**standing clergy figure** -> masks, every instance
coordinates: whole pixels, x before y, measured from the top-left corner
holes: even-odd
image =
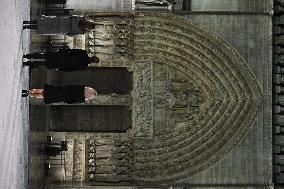
[[[43,89],[22,90],[22,97],[26,97],[30,96],[34,98],[41,98],[43,99],[45,104],[49,104],[54,103],[63,102],[71,104],[74,103],[82,103],[92,99],[96,97],[97,95],[97,91],[91,87],[87,87],[83,85],[72,85],[60,86],[48,85],[46,84]]]
[[[43,66],[47,67],[49,69],[57,69],[61,71],[73,71],[82,70],[87,68],[89,64],[95,63],[99,63],[99,58],[95,56],[91,57],[89,57],[86,51],[81,49],[64,49],[54,52],[39,53],[27,54],[22,57],[24,58],[30,59],[29,61],[23,63],[24,66],[33,66],[31,67]],[[31,61],[31,59],[37,59],[36,61]]]
[[[28,21],[24,21],[23,24],[24,24],[23,29],[35,29],[38,34],[45,35],[63,34],[67,35],[71,35],[84,34],[85,32],[89,32],[93,30],[95,28],[95,24],[92,20],[87,17],[79,16],[41,16],[38,20]]]

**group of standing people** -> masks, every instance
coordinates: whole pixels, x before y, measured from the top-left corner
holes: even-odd
[[[26,54],[22,57],[27,60],[22,62],[24,66],[36,67],[43,66],[49,69],[57,69],[61,71],[73,71],[84,70],[91,64],[96,64],[100,62],[99,58],[95,56],[89,56],[85,50],[79,49],[61,49],[54,52],[52,52]],[[34,29],[38,34],[45,35],[63,34],[68,35],[72,35],[83,34],[92,31],[95,27],[95,23],[87,17],[77,16],[42,16],[37,20],[23,22],[23,29]],[[59,102],[74,103],[81,103],[94,98],[97,94],[97,91],[93,88],[82,85],[68,85],[61,87],[62,86],[45,85],[43,89],[22,90],[22,97],[26,97],[30,96],[36,98],[43,98],[45,103],[47,104]]]

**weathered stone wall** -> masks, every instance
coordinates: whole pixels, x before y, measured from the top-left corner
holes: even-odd
[[[269,116],[271,112],[271,89],[270,91],[271,72],[269,50],[271,45],[271,39],[267,31],[271,31],[271,21],[270,17],[237,15],[238,16],[218,15],[220,16],[196,15],[186,17],[192,19],[216,32],[237,49],[245,60],[250,66],[261,86],[264,96],[263,107],[263,111],[259,113],[257,119],[247,137],[229,154],[214,165],[209,167],[210,163],[206,165],[207,169],[192,177],[183,179],[181,182],[201,184],[211,183],[222,183],[226,184],[243,183],[271,183],[271,157],[271,150],[268,146],[272,143],[269,137],[271,120]],[[133,128],[134,136],[138,137],[137,142],[140,137],[158,137],[168,133],[169,138],[165,138],[165,144],[169,147],[164,149],[162,145],[157,138],[154,138],[157,148],[147,157],[139,157],[139,152],[136,158],[141,162],[145,161],[150,166],[148,167],[143,164],[137,166],[136,171],[143,170],[146,166],[150,171],[153,165],[162,170],[166,169],[163,163],[164,155],[172,154],[168,161],[174,162],[172,166],[182,165],[182,158],[192,160],[178,152],[186,152],[185,148],[181,146],[187,139],[183,134],[187,132],[186,125],[184,120],[190,120],[189,112],[184,110],[186,105],[197,107],[197,112],[206,108],[203,104],[204,99],[201,95],[201,101],[194,105],[187,102],[188,99],[186,93],[178,93],[178,91],[184,91],[189,85],[182,84],[184,81],[189,84],[190,80],[178,80],[175,85],[170,84],[174,80],[176,71],[171,72],[171,68],[178,59],[168,54],[172,53],[179,56],[183,56],[183,50],[175,50],[179,44],[182,49],[188,49],[190,45],[181,45],[182,42],[190,42],[181,38],[180,43],[172,43],[173,35],[180,35],[182,30],[178,27],[174,28],[167,28],[162,25],[156,25],[161,28],[149,29],[154,24],[145,22],[145,32],[148,33],[159,31],[161,35],[159,37],[147,41],[146,37],[141,39],[140,46],[155,47],[166,50],[160,53],[149,50],[145,56],[141,56],[142,62],[138,62],[134,68],[136,79],[134,85],[139,88],[136,89],[143,92],[139,95],[134,93],[136,107],[139,112],[134,113],[133,121],[143,117],[142,113],[152,115],[134,122],[140,123],[140,129],[138,124]],[[193,10],[208,10],[251,11],[267,12],[271,9],[272,1],[265,0],[261,1],[256,0],[240,1],[231,2],[224,0],[205,1],[201,0],[193,0]],[[150,139],[137,144],[135,149],[143,153],[143,150],[151,148]],[[151,40],[166,41],[173,44],[166,48],[164,43],[156,46],[152,45]],[[198,122],[206,122],[209,114],[193,122],[192,127],[196,126]],[[185,78],[187,73],[183,74],[184,68],[181,68],[176,78]],[[170,140],[174,137],[171,133],[176,130],[179,131],[177,140]],[[161,119],[168,115],[179,115],[174,119]],[[204,75],[214,74],[209,66],[208,71],[203,71]],[[171,154],[172,146],[177,146],[178,144],[179,148]],[[153,94],[144,101],[138,98]],[[158,61],[164,62],[170,59],[170,63],[166,66]],[[156,55],[150,60],[146,58],[152,53]],[[173,120],[180,120],[180,124],[172,124]],[[148,176],[149,172],[143,172],[141,177]],[[208,78],[208,86],[215,84]],[[218,45],[208,46],[212,49],[218,48]],[[170,178],[174,170],[166,173]],[[231,98],[234,101],[244,102],[237,98]],[[171,30],[167,36],[163,36],[167,30]],[[220,135],[216,133],[216,138],[222,140]],[[213,135],[215,133],[210,131],[209,135]],[[222,75],[221,71],[215,75]],[[143,129],[143,125],[150,125]],[[170,96],[165,94],[170,91]],[[144,105],[139,108],[139,103]],[[166,57],[159,60],[158,57]],[[139,74],[139,70],[145,71]],[[148,91],[149,87],[154,87]],[[154,108],[149,111],[149,107]],[[205,143],[208,141],[201,139]],[[166,163],[166,167],[171,166]],[[117,65],[110,64],[112,67]],[[223,76],[227,77],[226,72]],[[191,63],[192,60],[186,60]],[[197,56],[201,52],[197,52]],[[228,76],[228,80],[232,79]],[[142,79],[141,83],[138,79]],[[183,111],[179,111],[181,107]],[[176,114],[172,114],[175,110]],[[184,174],[188,176],[192,174]],[[188,88],[195,88],[191,86]]]
[[[248,64],[255,75],[263,91],[263,102],[261,111],[257,115],[257,117],[246,137],[239,144],[236,148],[225,157],[209,168],[193,177],[181,181],[197,184],[229,183],[233,184],[244,183],[264,183],[271,184],[272,180],[272,140],[271,136],[272,120],[272,65],[272,52],[271,17],[264,15],[205,15],[188,15],[186,18],[194,21],[216,33],[233,46],[240,54]],[[243,1],[241,7],[253,7],[252,1]],[[259,1],[259,6],[263,6],[262,2],[272,5],[272,1]],[[235,3],[228,3],[228,7]],[[255,10],[263,10],[258,8]]]
[[[235,51],[223,41],[207,31],[194,24],[173,16],[139,14],[136,19],[135,48],[135,60],[133,64],[134,83],[133,100],[133,128],[130,137],[134,137],[133,149],[134,155],[134,180],[142,182],[168,182],[194,175],[206,169],[229,152],[246,134],[252,123],[260,102],[261,91],[252,72]]]
[[[227,0],[191,0],[191,7],[193,11],[242,11],[240,12],[248,11],[263,12],[267,12],[271,10],[273,5],[273,1],[271,0],[244,0],[246,1],[240,0],[229,1]]]

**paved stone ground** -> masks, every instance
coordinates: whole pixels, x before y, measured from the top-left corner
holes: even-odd
[[[0,83],[1,87],[0,100],[0,124],[0,189],[20,189],[27,188],[28,181],[27,176],[28,171],[27,167],[28,151],[28,103],[27,99],[21,99],[21,92],[22,88],[27,88],[28,84],[28,69],[22,67],[22,54],[28,52],[29,34],[28,32],[22,30],[22,21],[29,19],[29,0],[1,0],[0,5],[0,37],[1,35],[0,44]]]

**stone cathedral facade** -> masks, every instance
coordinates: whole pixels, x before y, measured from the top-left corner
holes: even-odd
[[[176,183],[191,184],[187,179],[197,175],[211,167],[226,156],[243,141],[262,109],[264,92],[255,73],[239,53],[227,42],[207,28],[196,22],[169,12],[140,11],[132,12],[89,12],[77,11],[90,17],[96,24],[95,30],[84,35],[64,38],[71,48],[77,48],[86,49],[90,55],[94,55],[100,58],[101,62],[97,65],[90,66],[87,70],[70,73],[55,71],[48,72],[47,83],[58,85],[71,84],[85,84],[96,89],[99,95],[87,104],[68,105],[64,104],[56,104],[48,107],[48,128],[50,132],[60,135],[64,134],[68,147],[65,157],[65,165],[60,174],[64,174],[64,177],[54,177],[51,182],[55,188],[61,186],[153,186],[173,185]],[[271,167],[267,165],[268,173]]]

